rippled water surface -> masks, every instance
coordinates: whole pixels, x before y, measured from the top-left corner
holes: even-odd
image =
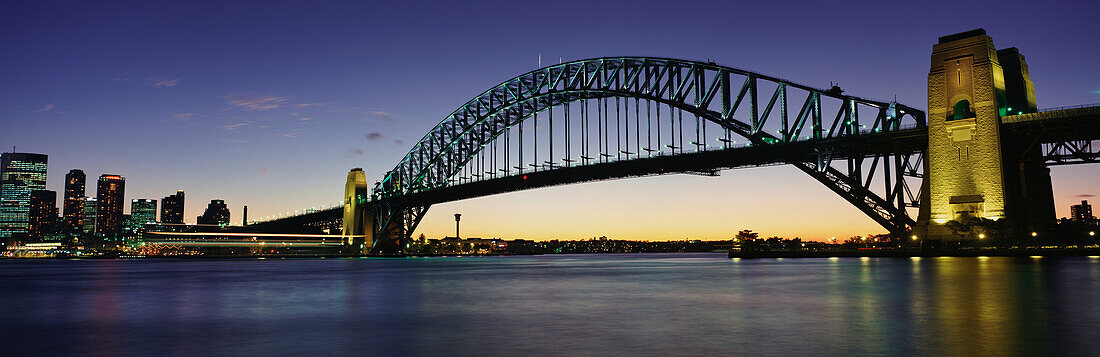
[[[595,355],[822,355],[933,355],[952,354],[1037,355],[1095,355],[1100,349],[1100,258],[878,258],[729,260],[722,254],[656,254],[652,255],[562,255],[464,258],[228,260],[61,260],[0,261],[0,349],[4,354],[167,355],[514,355],[518,354]]]

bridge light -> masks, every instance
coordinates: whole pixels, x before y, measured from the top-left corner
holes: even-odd
[[[1009,107],[1008,106],[1007,111],[1012,111],[1012,109],[1013,108]]]
[[[979,239],[983,239],[985,238],[985,234],[983,233],[984,234],[979,234]]]
[[[1037,232],[1032,232],[1031,235],[1032,237],[1036,237],[1037,236]]]
[[[916,235],[912,235],[911,238],[913,240],[917,240],[918,238],[918,236]]]
[[[523,175],[522,178],[523,180],[527,180],[528,176],[527,178],[527,175]]]
[[[1090,231],[1089,234],[1091,236],[1095,236],[1095,231]]]

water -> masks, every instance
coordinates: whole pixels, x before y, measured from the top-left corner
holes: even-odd
[[[462,258],[246,260],[62,260],[0,261],[0,349],[7,355],[79,354],[84,355],[528,355],[537,354],[570,355],[945,355],[1088,355],[1100,350],[1100,258],[878,258],[730,260],[722,254],[655,254],[651,255],[568,255]]]

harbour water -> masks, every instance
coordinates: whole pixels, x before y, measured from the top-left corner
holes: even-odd
[[[1100,259],[1085,257],[872,258],[730,259],[723,253],[677,254],[568,255],[383,259],[101,260],[0,260],[0,348],[10,355],[534,355],[1092,355],[1100,352]]]

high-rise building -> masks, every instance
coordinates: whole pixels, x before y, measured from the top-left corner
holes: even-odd
[[[183,223],[184,207],[184,190],[178,190],[176,194],[163,197],[161,211],[161,223],[172,223],[181,224]]]
[[[86,197],[83,207],[82,230],[86,233],[95,232],[96,221],[97,217],[97,207],[98,209],[97,199],[93,197]]]
[[[32,239],[40,240],[49,232],[56,221],[58,216],[58,210],[56,206],[56,192],[48,190],[36,190],[31,192],[29,216],[29,237]]]
[[[1085,199],[1078,205],[1072,205],[1070,210],[1071,212],[1071,220],[1076,222],[1087,223],[1091,223],[1097,219],[1093,214],[1092,208],[1090,204]]]
[[[213,199],[209,204],[202,216],[197,217],[197,224],[225,225],[230,223],[230,213],[224,200]]]
[[[131,220],[135,228],[139,228],[148,223],[155,223],[157,220],[157,200],[151,199],[133,199],[131,202]]]
[[[83,225],[83,215],[85,199],[86,185],[86,175],[81,169],[72,169],[66,176],[63,209],[64,220],[67,227],[74,229],[80,229]]]
[[[29,217],[31,193],[36,190],[44,190],[46,182],[47,154],[17,153],[0,153],[0,239],[25,234],[29,229]]]
[[[116,235],[122,227],[123,223],[123,205],[125,182],[125,178],[118,175],[110,174],[104,174],[99,177],[97,188],[97,200],[96,223],[95,228],[97,234],[108,235]]]

